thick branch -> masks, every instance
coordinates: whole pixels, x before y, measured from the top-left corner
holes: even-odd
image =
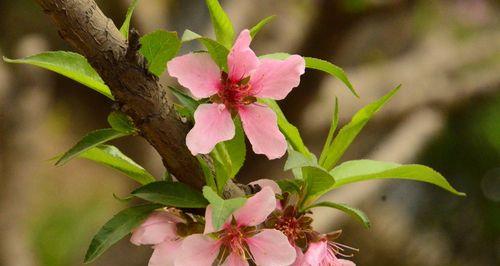
[[[177,179],[199,189],[203,184],[203,174],[196,158],[191,155],[185,144],[185,138],[190,126],[183,123],[167,101],[165,89],[160,86],[156,77],[151,74],[144,68],[143,59],[140,55],[134,56],[127,55],[128,44],[111,20],[104,15],[97,5],[94,0],[36,0],[46,13],[50,15],[59,32],[61,37],[87,58],[91,64],[110,88],[122,110],[134,120],[142,135],[158,152],[163,160],[164,164]],[[136,54],[135,48],[132,52]]]

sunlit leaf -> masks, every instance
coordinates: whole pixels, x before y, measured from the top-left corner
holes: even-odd
[[[154,177],[142,167],[121,152],[120,150],[113,146],[109,145],[98,145],[100,146],[93,147],[81,153],[79,157],[85,158],[112,168],[117,170],[125,174],[141,184],[145,184],[156,181]]]
[[[335,179],[336,183],[332,185],[331,189],[337,188],[351,183],[374,179],[404,179],[418,181],[433,184],[457,195],[464,196],[465,194],[454,189],[444,177],[434,170],[426,166],[413,164],[409,165],[401,165],[396,163],[375,161],[371,160],[356,160],[343,163],[333,169],[330,173]]]
[[[335,98],[335,105],[333,113],[332,120],[329,131],[327,136],[327,140],[325,142],[320,156],[319,163],[322,166],[326,157],[329,153],[330,152],[329,150],[331,146],[334,134],[338,126],[339,120],[339,111],[338,100],[339,99]]]
[[[212,211],[212,223],[215,230],[219,230],[226,220],[230,217],[232,213],[241,207],[245,204],[246,200],[245,198],[235,198],[226,200],[222,199],[216,192],[214,192],[210,187],[206,186],[203,189],[203,194],[205,198],[209,201]]]
[[[277,182],[277,183],[283,192],[287,192],[291,193],[295,192],[298,193],[302,190],[301,189],[303,182],[303,180],[297,179],[280,179],[275,181]]]
[[[218,0],[206,0],[206,2],[214,29],[217,41],[222,44],[227,48],[229,48],[232,46],[235,35],[234,29],[232,24],[229,18],[221,6]]]
[[[137,130],[132,120],[125,114],[121,112],[115,111],[109,114],[107,118],[108,122],[112,128],[118,131],[128,134],[132,134],[136,132]]]
[[[109,88],[88,62],[86,58],[79,54],[70,52],[60,51],[52,51],[50,52],[46,52],[20,59],[10,59],[3,57],[4,61],[11,63],[16,63],[29,64],[44,68],[65,76],[78,82],[98,92],[111,99],[114,99]]]
[[[187,208],[205,208],[208,203],[201,193],[180,182],[159,181],[147,184],[137,189],[131,193],[134,196],[151,202],[165,205],[170,207]]]
[[[276,16],[274,15],[267,17],[260,21],[260,22],[250,29],[250,34],[252,38],[253,39],[260,31],[263,27],[273,20]]]
[[[124,210],[115,215],[114,217],[105,224],[93,238],[85,256],[84,262],[88,263],[92,262],[105,252],[107,249],[127,235],[134,229],[137,227],[155,210],[162,207],[161,205],[154,204],[150,205],[144,205],[132,207]]]
[[[318,164],[314,155],[308,156],[305,155],[292,149],[288,149],[288,157],[286,162],[284,168],[285,171],[297,168],[300,168],[308,166],[317,166]]]
[[[148,63],[148,67],[149,71],[157,76],[159,76],[165,71],[167,62],[171,60],[178,52],[181,46],[181,42],[178,37],[176,32],[171,32],[162,30],[158,30],[144,36],[140,39],[141,47],[139,51],[146,58]]]
[[[132,0],[132,1],[127,11],[125,19],[121,27],[120,26],[120,31],[127,40],[130,26],[131,19],[134,11],[139,2],[139,0]]]
[[[370,228],[371,224],[370,220],[364,212],[356,208],[346,205],[346,204],[330,202],[319,202],[308,207],[304,210],[309,210],[313,208],[321,207],[325,207],[334,208],[342,211],[349,215],[356,220],[362,223],[363,224],[365,228]]]
[[[306,194],[302,203],[302,206],[306,207],[310,205],[320,197],[327,192],[331,190],[336,181],[332,175],[325,170],[321,168],[317,167],[303,167],[303,176],[306,186]]]

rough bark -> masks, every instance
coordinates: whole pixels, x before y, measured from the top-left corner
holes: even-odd
[[[35,0],[52,19],[58,30],[61,37],[80,53],[85,56],[110,88],[121,110],[131,117],[144,138],[156,149],[162,158],[165,166],[178,180],[198,189],[203,185],[203,173],[195,157],[191,155],[185,144],[185,138],[190,126],[183,123],[167,101],[165,89],[161,87],[156,77],[146,70],[142,56],[137,53],[138,45],[131,37],[129,45],[111,20],[103,14],[94,0]]]

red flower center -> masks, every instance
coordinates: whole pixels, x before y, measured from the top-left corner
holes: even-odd
[[[222,72],[221,77],[221,87],[218,91],[218,93],[211,98],[212,102],[224,104],[228,109],[232,111],[237,111],[241,107],[255,102],[256,98],[252,94],[252,88],[249,82],[249,77],[236,81],[230,79],[225,72]]]
[[[240,255],[245,255],[245,239],[248,233],[245,228],[235,225],[229,225],[225,227],[220,236],[220,240],[223,246],[231,251]]]

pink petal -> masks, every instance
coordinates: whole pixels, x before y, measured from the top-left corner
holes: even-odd
[[[194,113],[195,125],[187,135],[186,140],[186,144],[193,155],[202,154],[207,154],[212,151],[216,144],[220,142],[232,139],[235,134],[235,127],[231,117],[231,115],[227,108],[222,104],[201,104]]]
[[[242,107],[239,109],[239,113],[245,133],[253,147],[253,151],[258,154],[265,154],[270,160],[282,157],[286,153],[287,145],[285,138],[278,128],[276,115],[269,107],[255,104],[251,104]]]
[[[239,255],[237,253],[231,252],[222,265],[223,266],[248,266],[249,264],[247,260],[243,258]]]
[[[328,260],[328,249],[327,242],[325,241],[321,241],[317,242],[314,242],[310,243],[308,249],[305,254],[304,257],[304,261],[305,265],[318,265],[325,260]]]
[[[341,259],[339,259],[337,260],[339,264],[338,266],[355,266],[357,265],[353,262],[348,260]]]
[[[295,262],[290,266],[305,266],[303,260],[304,262],[304,255],[302,251],[299,247],[296,246],[295,248],[296,252],[296,257]]]
[[[170,214],[166,212],[155,212],[149,216],[138,228],[133,231],[130,241],[136,245],[154,245],[158,244],[162,242],[166,239],[174,239],[178,237],[176,233],[176,224],[172,221],[176,221],[174,217]]]
[[[250,48],[251,38],[249,30],[243,30],[238,37],[228,56],[229,78],[234,81],[238,81],[248,76],[252,70],[256,69],[259,63],[259,60],[254,52]]]
[[[166,241],[159,244],[154,247],[154,251],[149,261],[148,266],[173,266],[178,251],[181,245],[182,241]]]
[[[265,187],[253,196],[248,199],[244,205],[233,214],[236,220],[239,225],[248,226],[255,226],[264,222],[267,217],[275,210],[276,205],[275,194],[270,187]]]
[[[296,250],[290,244],[286,236],[280,231],[273,229],[264,229],[264,230],[251,238],[247,239],[248,246],[256,264],[260,266],[275,266],[290,265],[295,261],[296,255]]]
[[[300,77],[305,71],[305,61],[301,56],[293,55],[284,60],[263,59],[258,67],[251,75],[250,83],[254,91],[255,96],[263,98],[270,98],[278,100],[284,99],[293,88],[298,86],[300,82]]]
[[[175,261],[175,266],[191,266],[195,265],[200,266],[211,266],[214,261],[217,257],[219,253],[220,247],[220,243],[209,237],[201,234],[195,234],[189,236],[182,241],[182,244]]]
[[[174,58],[167,65],[169,75],[178,79],[179,84],[188,89],[189,89],[192,95],[197,98],[206,98],[216,93],[220,85],[220,78],[221,72],[208,53],[191,53]]]
[[[266,187],[270,187],[274,192],[276,194],[282,195],[282,191],[278,184],[274,181],[269,179],[260,179],[253,182],[249,183],[249,185],[258,185],[262,188]]]

